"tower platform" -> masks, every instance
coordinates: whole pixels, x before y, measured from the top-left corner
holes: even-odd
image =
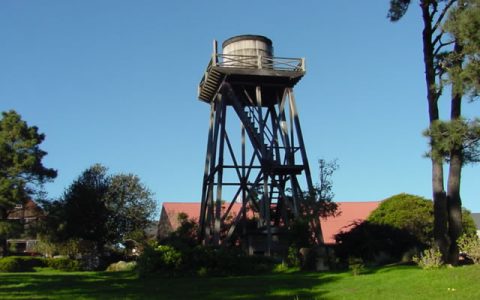
[[[250,55],[238,55],[214,54],[208,65],[205,73],[199,84],[198,93],[198,98],[207,103],[212,102],[222,83],[227,76],[229,82],[235,84],[256,87],[254,86],[271,87],[274,91],[275,87],[281,88],[292,87],[306,74],[304,58],[265,57]]]

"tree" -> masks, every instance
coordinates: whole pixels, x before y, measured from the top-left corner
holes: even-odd
[[[41,192],[43,184],[54,179],[57,175],[56,170],[47,168],[43,165],[42,160],[47,153],[40,149],[40,144],[45,140],[45,135],[38,132],[37,126],[29,126],[26,122],[22,120],[19,114],[12,110],[7,112],[2,112],[2,118],[0,121],[0,247],[2,247],[3,255],[7,254],[6,239],[10,232],[11,224],[6,220],[9,212],[16,204],[22,204],[29,198]]]
[[[335,253],[341,261],[348,262],[350,257],[356,258],[360,258],[366,262],[377,264],[381,264],[394,262],[398,262],[404,254],[411,250],[419,247],[423,247],[422,243],[413,235],[406,230],[397,228],[387,224],[377,224],[367,220],[362,222],[355,222],[349,226],[351,230],[341,232],[335,235],[336,244],[335,247]]]
[[[373,224],[384,225],[388,225],[398,229],[406,230],[417,238],[421,242],[428,244],[432,238],[433,228],[433,216],[432,201],[426,199],[418,196],[402,193],[383,200],[379,207],[370,214],[367,220]]]
[[[435,56],[447,45],[442,42],[443,33],[441,27],[448,10],[456,1],[454,0],[445,1],[427,0],[420,0],[420,5],[424,27],[422,35],[423,49],[423,59],[425,71],[425,78],[427,90],[427,99],[430,125],[432,126],[439,118],[438,101],[442,93],[443,89],[442,83],[439,79]],[[447,211],[446,193],[444,187],[443,161],[432,155],[432,184],[434,207],[434,234],[436,243],[444,258],[446,258],[448,249],[447,222],[448,218]],[[391,0],[388,17],[394,22],[399,20],[403,17],[412,1],[410,0]],[[434,137],[430,137],[430,143],[433,150],[438,142]],[[442,3],[441,7],[438,6]]]
[[[450,58],[452,60],[458,60],[459,57],[462,63],[459,68],[450,68],[449,72],[452,76],[450,78],[460,83],[456,87],[461,94],[469,95],[472,100],[480,95],[480,34],[478,28],[480,28],[480,0],[459,0],[459,5],[450,13],[449,17],[444,26],[445,31],[450,34],[458,45],[461,45],[461,52],[457,55]]]
[[[76,239],[90,241],[94,241],[98,250],[102,250],[106,243],[113,239],[112,233],[108,231],[106,220],[110,219],[110,212],[107,207],[105,201],[110,182],[106,168],[98,164],[96,164],[84,171],[68,188],[59,202],[59,207],[63,220],[59,220],[61,225],[59,229],[60,238],[65,240]]]
[[[480,120],[469,121],[463,119],[461,113],[463,95],[469,95],[472,100],[479,95],[480,79],[480,36],[478,29],[480,25],[480,0],[459,0],[457,5],[451,12],[444,28],[449,33],[454,45],[454,50],[446,55],[443,63],[448,79],[452,86],[451,121],[445,124],[447,128],[451,133],[443,144],[449,145],[451,149],[446,149],[450,166],[447,187],[447,198],[449,217],[449,234],[451,241],[449,252],[449,261],[454,264],[458,263],[459,249],[457,243],[462,231],[461,222],[461,210],[460,183],[462,166],[468,162],[478,161],[479,157],[478,153],[480,141]]]
[[[333,200],[334,195],[333,190],[333,184],[332,177],[334,173],[338,168],[337,160],[327,161],[324,159],[319,159],[319,181],[313,188],[313,190],[309,191],[304,194],[304,202],[302,208],[304,219],[297,220],[290,228],[294,238],[297,242],[294,243],[304,246],[315,244],[322,243],[320,218],[324,218],[338,215],[337,209],[338,205]],[[310,232],[305,231],[306,227],[310,227]]]
[[[405,230],[417,238],[417,240],[424,244],[430,244],[433,239],[433,222],[434,214],[432,201],[419,196],[403,193],[388,198],[382,201],[378,208],[371,212],[367,220],[373,224],[384,225],[388,225],[398,229]],[[462,224],[463,232],[467,234],[471,234],[476,232],[476,227],[469,211],[462,208],[463,215]]]
[[[142,184],[138,176],[131,174],[107,175],[107,167],[97,164],[84,171],[70,186],[60,200],[43,204],[48,215],[45,221],[45,232],[50,241],[63,243],[70,240],[78,240],[94,242],[98,251],[103,250],[106,245],[113,245],[124,242],[128,239],[144,239],[144,231],[156,209],[156,204],[152,197],[152,193]]]
[[[145,230],[149,224],[156,210],[156,203],[150,190],[142,184],[138,176],[131,174],[119,174],[111,177],[106,198],[106,206],[110,213],[110,217],[107,226],[109,231],[117,242],[122,242],[128,239],[133,239],[138,241],[142,241],[146,239]]]
[[[444,261],[454,264],[458,263],[458,248],[456,242],[462,230],[461,226],[462,222],[460,190],[461,174],[462,167],[468,158],[477,155],[480,127],[479,121],[469,122],[461,118],[461,104],[463,95],[468,91],[473,95],[478,95],[479,78],[478,61],[479,50],[478,37],[478,28],[472,20],[478,22],[478,0],[420,0],[424,27],[423,32],[423,51],[426,80],[430,125],[425,134],[429,139],[431,149],[429,155],[432,161],[432,184],[434,204],[434,233],[436,243],[441,252]],[[442,93],[445,84],[452,84],[450,122],[444,122],[439,119],[438,101]],[[391,21],[398,21],[406,12],[412,1],[408,0],[391,0],[390,5],[389,17]],[[444,187],[443,163],[445,158],[449,164],[449,170],[447,182],[447,192]]]
[[[336,236],[338,255],[343,258],[350,256],[357,256],[367,260],[375,260],[381,257],[381,253],[388,254],[390,259],[399,260],[404,254],[413,249],[420,250],[426,247],[432,246],[434,209],[432,201],[418,196],[402,193],[385,199],[369,216],[365,222],[359,223],[354,223],[352,230],[338,234]],[[476,227],[469,211],[462,208],[463,217],[462,222],[463,233],[467,235],[476,234]]]

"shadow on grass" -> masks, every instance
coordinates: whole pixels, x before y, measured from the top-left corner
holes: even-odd
[[[230,277],[208,277],[204,278],[192,277],[170,278],[154,276],[143,279],[138,278],[135,273],[125,272],[110,273],[102,272],[87,272],[83,273],[34,273],[0,274],[0,299],[73,299],[77,298],[104,299],[209,299],[305,299],[324,298],[326,291],[321,289],[323,284],[337,280],[342,276],[330,275],[326,276],[316,273],[275,274],[269,275]]]
[[[369,268],[363,272],[361,273],[364,274],[388,273],[392,271],[407,270],[420,269],[416,264],[412,263],[397,263],[393,264],[376,267],[373,267]]]

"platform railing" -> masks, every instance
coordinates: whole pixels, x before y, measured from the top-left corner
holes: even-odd
[[[305,71],[305,62],[303,58],[293,58],[275,57],[255,55],[244,55],[222,54],[217,54],[215,60],[216,66],[223,67],[241,68],[256,69],[270,69],[284,71]]]
[[[199,93],[207,78],[207,77],[213,67],[237,68],[244,69],[260,69],[282,71],[304,72],[306,71],[304,58],[295,58],[275,57],[256,55],[245,55],[221,54],[213,53],[208,65],[206,71],[199,84]]]

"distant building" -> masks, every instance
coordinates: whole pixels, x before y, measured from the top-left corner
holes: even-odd
[[[35,227],[40,219],[44,217],[44,212],[34,201],[29,199],[23,204],[17,204],[8,214],[7,219],[12,222],[17,222],[21,227],[22,231],[17,237],[6,240],[10,252],[18,254],[24,254],[33,253],[33,247],[37,241],[36,236]]]
[[[336,202],[339,206],[340,215],[336,217],[321,218],[321,223],[322,231],[325,243],[331,245],[335,244],[334,236],[342,231],[350,231],[354,222],[362,221],[366,219],[372,211],[376,209],[380,203],[380,201],[373,201],[371,202]],[[158,238],[166,237],[171,232],[175,230],[179,227],[178,215],[181,213],[186,213],[188,217],[198,221],[200,210],[200,203],[196,202],[163,202],[158,228]],[[231,211],[232,215],[237,215],[241,208],[241,204],[237,203],[232,206]]]

